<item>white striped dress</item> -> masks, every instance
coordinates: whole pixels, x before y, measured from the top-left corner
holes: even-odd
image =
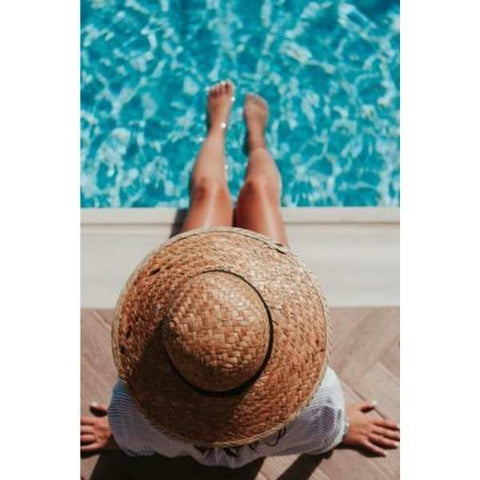
[[[231,468],[238,468],[260,457],[307,453],[312,454],[320,454],[332,449],[340,443],[345,431],[345,404],[339,380],[333,370],[327,368],[325,376],[314,397],[295,420],[288,424],[279,432],[252,444],[230,449],[219,448],[207,449],[174,439],[159,431],[143,416],[124,383],[120,380],[116,381],[108,411],[108,415],[113,436],[121,449],[130,456],[152,455],[157,453],[167,457],[190,456],[202,464],[212,466],[223,466]]]

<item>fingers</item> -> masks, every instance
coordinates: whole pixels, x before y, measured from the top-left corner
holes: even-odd
[[[106,416],[108,412],[107,411],[107,406],[103,404],[99,404],[98,402],[92,402],[90,405],[90,411],[96,416]]]
[[[398,431],[400,430],[400,428],[399,424],[388,419],[375,419],[373,423],[377,426],[386,428]]]
[[[87,445],[96,442],[96,436],[93,434],[82,434],[81,437],[81,445]]]
[[[365,448],[369,451],[383,457],[387,455],[386,454],[383,449],[377,446],[368,440],[366,440],[364,444]]]
[[[94,433],[94,430],[93,425],[83,423],[84,419],[89,420],[91,419],[87,417],[84,417],[83,419],[82,417],[81,430],[81,445],[88,445],[93,443],[96,441],[96,437]]]
[[[81,418],[81,425],[94,425],[95,423],[95,418],[91,417],[83,416]]]
[[[399,432],[395,430],[378,427],[374,427],[373,431],[374,433],[385,437],[394,440],[399,441],[400,439],[400,434]]]
[[[90,434],[94,432],[93,426],[91,425],[82,425],[81,428],[81,434]]]
[[[97,442],[93,442],[93,443],[85,445],[82,445],[80,450],[84,453],[93,452],[100,450],[100,446]]]
[[[398,442],[387,438],[380,435],[373,434],[369,436],[369,438],[372,442],[381,447],[392,448],[398,448],[399,444]]]
[[[82,453],[93,452],[101,449],[94,431],[94,424],[99,421],[93,417],[85,417],[81,417],[81,424],[80,433],[81,449],[80,449]],[[90,406],[91,411],[98,416],[102,416],[106,415],[107,410],[105,405],[98,404],[94,402]]]
[[[372,401],[365,401],[360,403],[356,406],[358,407],[360,411],[365,412],[371,411],[372,410],[376,407],[377,403],[378,402]]]

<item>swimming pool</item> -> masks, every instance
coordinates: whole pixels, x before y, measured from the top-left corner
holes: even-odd
[[[281,172],[283,185],[282,204],[286,206],[397,206],[399,202],[399,0],[313,1],[301,0],[222,1],[122,0],[82,0],[81,53],[81,207],[140,207],[161,206],[184,207],[188,205],[188,180],[195,156],[205,134],[205,88],[218,80],[229,78],[235,82],[237,100],[233,108],[227,141],[227,160],[229,184],[233,195],[237,195],[245,172],[246,158],[242,150],[245,130],[242,120],[243,96],[250,91],[259,92],[271,106],[267,141]]]

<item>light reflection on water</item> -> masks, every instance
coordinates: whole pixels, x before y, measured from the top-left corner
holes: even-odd
[[[390,0],[326,1],[255,1],[83,0],[82,5],[82,207],[183,206],[188,205],[188,179],[194,158],[205,133],[205,88],[218,80],[229,78],[235,82],[237,100],[233,108],[227,143],[229,185],[234,196],[238,194],[245,171],[246,159],[242,151],[244,132],[241,109],[245,92],[256,91],[268,100],[271,112],[267,141],[282,173],[283,187],[282,203],[288,206],[399,205],[399,2]]]

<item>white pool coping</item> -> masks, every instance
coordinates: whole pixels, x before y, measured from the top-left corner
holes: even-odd
[[[282,215],[284,222],[289,224],[342,223],[399,223],[399,208],[394,207],[300,207],[298,208],[282,208]],[[86,208],[81,210],[81,225],[118,225],[153,224],[158,225],[173,224],[178,210],[174,208]]]
[[[321,207],[317,208],[282,208],[282,214],[292,250],[304,259],[321,283],[331,306],[376,306],[399,305],[399,239],[400,217],[399,208],[381,207]],[[81,209],[81,268],[81,307],[96,308],[112,308],[124,283],[136,264],[151,250],[169,237],[184,212],[179,212],[173,208],[124,208],[120,209]]]

